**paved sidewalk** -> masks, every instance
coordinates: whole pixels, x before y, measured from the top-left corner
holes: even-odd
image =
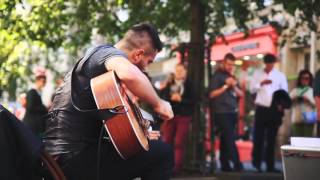
[[[172,178],[172,180],[220,180],[218,178],[214,177],[187,177],[183,178]]]
[[[283,174],[284,173],[267,173],[265,172],[261,173],[257,173],[253,167],[252,166],[250,162],[247,162],[243,163],[245,171],[241,172],[223,172],[217,171],[214,175],[210,176],[201,176],[201,174],[192,174],[188,175],[187,173],[182,175],[182,176],[172,178],[172,180],[282,180],[284,179]],[[275,167],[281,171],[283,170],[282,165],[280,161],[276,161]],[[263,164],[261,169],[266,169],[265,164]]]
[[[280,173],[265,173],[247,172],[243,172],[239,173],[218,173],[214,176],[210,177],[202,177],[200,176],[196,177],[197,176],[191,177],[182,177],[172,178],[172,180],[283,180],[284,178],[282,174]]]

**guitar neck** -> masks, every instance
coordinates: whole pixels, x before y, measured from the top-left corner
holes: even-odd
[[[140,111],[143,119],[147,120],[151,122],[154,122],[155,121],[152,115],[146,111],[140,108],[139,109]]]

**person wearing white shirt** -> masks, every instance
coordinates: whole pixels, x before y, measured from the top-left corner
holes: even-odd
[[[277,58],[271,54],[266,54],[263,59],[265,64],[264,69],[256,71],[253,75],[250,85],[250,89],[251,93],[256,94],[255,102],[256,106],[253,139],[254,144],[252,153],[253,159],[252,163],[259,173],[261,170],[262,157],[265,157],[266,162],[267,166],[267,172],[275,172],[279,171],[274,168],[274,159],[276,138],[278,129],[281,123],[281,117],[274,108],[271,108],[272,98],[275,91],[283,89],[283,90],[288,91],[288,86],[286,78],[284,74],[274,68],[275,63],[277,62]],[[265,140],[266,142],[266,149],[264,149]],[[265,155],[262,155],[264,151]]]

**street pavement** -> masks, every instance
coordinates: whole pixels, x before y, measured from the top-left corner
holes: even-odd
[[[205,175],[207,176],[202,175],[198,172],[199,173],[193,172],[195,173],[184,172],[178,176],[171,178],[171,180],[284,180],[282,165],[280,161],[277,161],[275,165],[276,169],[280,170],[280,173],[268,173],[264,172],[260,173],[256,172],[251,163],[247,162],[243,163],[244,167],[244,171],[240,172],[224,172],[218,171],[211,175]],[[261,169],[266,169],[265,164],[263,164]],[[141,180],[138,178],[134,179],[137,180]]]
[[[214,174],[213,175],[205,176],[194,174],[190,174],[184,173],[186,174],[176,177],[172,178],[172,180],[284,180],[283,173],[282,165],[280,161],[277,161],[275,165],[276,169],[280,170],[280,173],[264,173],[266,172],[261,173],[257,173],[253,167],[250,162],[243,163],[244,167],[244,171],[242,172],[222,172],[218,171]],[[266,167],[263,163],[262,168],[263,169],[267,168]]]
[[[173,180],[283,180],[284,178],[282,174],[280,173],[263,173],[249,172],[243,171],[245,172],[237,173],[218,173],[212,176],[208,176],[204,177],[202,176],[184,177],[177,177],[171,179]]]

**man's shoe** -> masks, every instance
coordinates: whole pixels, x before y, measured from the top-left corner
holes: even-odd
[[[234,170],[230,167],[221,167],[221,171],[224,172],[232,172]]]
[[[242,172],[244,168],[243,167],[242,163],[240,163],[234,166],[234,171],[237,172]]]
[[[277,169],[273,168],[268,168],[267,171],[269,173],[281,173],[281,171]]]
[[[259,164],[253,161],[252,164],[254,168],[255,168],[258,173],[261,173],[262,171],[260,165],[257,165]]]

